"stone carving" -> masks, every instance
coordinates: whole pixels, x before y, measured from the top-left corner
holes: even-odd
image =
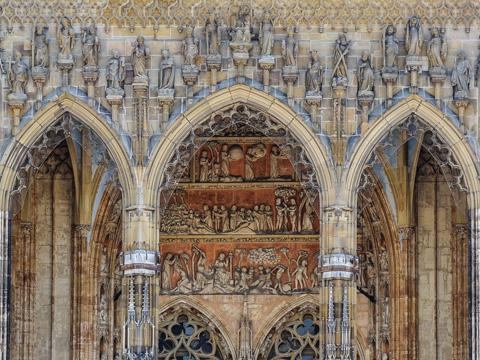
[[[313,233],[314,229],[313,225],[314,223],[315,211],[312,205],[316,196],[309,191],[302,189],[299,193],[299,197],[301,202],[298,211],[298,228],[300,232],[305,233]]]
[[[374,93],[373,89],[374,85],[374,74],[371,62],[371,55],[368,50],[363,50],[361,59],[358,62],[357,70],[358,88],[358,98],[374,98]]]
[[[271,15],[269,10],[265,10],[262,22],[260,24],[259,37],[259,41],[261,49],[260,55],[271,56],[272,54],[273,47],[274,41],[274,33],[275,31],[273,23],[271,19]]]
[[[194,27],[189,25],[185,27],[186,36],[182,44],[182,53],[184,57],[184,66],[196,67],[195,62],[197,57],[199,53],[199,45],[198,47],[199,41],[194,36]]]
[[[297,66],[297,61],[299,48],[298,47],[298,43],[294,35],[294,27],[290,26],[286,29],[287,33],[287,37],[282,41],[282,52],[286,67],[287,66]]]
[[[311,60],[308,65],[308,68],[306,74],[306,92],[307,96],[313,96],[322,95],[322,87],[324,79],[324,69],[319,57],[317,51],[311,51]]]
[[[108,305],[105,292],[104,294],[103,292],[100,297],[100,321],[101,324],[105,324],[108,322],[107,313],[108,309]]]
[[[119,49],[112,49],[112,56],[109,60],[107,66],[106,72],[107,84],[106,95],[116,95],[123,96],[124,94],[123,85],[126,77],[125,60],[122,58],[120,58]]]
[[[384,51],[384,66],[386,71],[389,72],[393,71],[395,68],[398,72],[397,63],[397,58],[399,50],[398,40],[395,35],[396,30],[395,26],[391,24],[387,26],[385,33],[383,41]]]
[[[57,33],[57,43],[60,49],[58,56],[58,60],[72,60],[73,58],[72,54],[72,50],[74,43],[74,30],[69,19],[64,17],[61,22],[61,26],[59,26]]]
[[[245,156],[245,180],[250,181],[255,180],[255,177],[253,163],[263,157],[266,153],[266,149],[264,144],[259,143],[251,146],[247,148]]]
[[[143,82],[147,80],[146,61],[150,57],[150,53],[149,49],[145,46],[145,40],[143,36],[138,36],[135,42],[132,43],[132,66],[134,73],[135,78],[133,82]]]
[[[365,254],[361,253],[360,255],[359,253],[359,270],[357,280],[357,286],[363,289],[367,287],[367,280],[366,276],[367,270],[367,262]]]
[[[245,298],[244,303],[243,311],[240,323],[239,332],[239,343],[238,360],[248,360],[253,358],[253,337],[252,322],[250,319],[248,311],[248,304]]]
[[[26,87],[28,80],[28,66],[21,58],[23,57],[19,51],[14,51],[13,56],[10,67],[7,74],[8,78],[11,88],[11,92],[8,96],[8,101],[19,101],[24,102],[27,98],[26,91]]]
[[[387,295],[384,300],[382,316],[384,325],[389,325],[390,323],[390,315],[389,302],[389,298]]]
[[[159,90],[173,90],[174,86],[175,72],[175,68],[173,60],[170,56],[169,48],[163,48],[162,51],[162,59],[160,63],[158,86]]]
[[[472,68],[470,62],[467,58],[466,53],[460,49],[457,53],[457,58],[453,67],[452,71],[451,80],[454,91],[454,99],[459,100],[468,100],[469,96],[469,85]]]
[[[381,251],[379,255],[379,259],[380,269],[381,272],[388,272],[388,254],[387,249],[385,245],[382,245],[381,247]]]
[[[409,20],[407,26],[405,45],[407,51],[407,55],[421,55],[421,50],[423,43],[423,34],[422,29],[420,25],[420,20],[417,15],[413,15]]]
[[[288,158],[278,146],[274,145],[271,149],[269,156],[270,156],[270,179],[278,179],[280,175],[279,174],[279,159],[286,159]]]
[[[109,266],[110,262],[108,258],[108,252],[106,247],[104,247],[102,253],[101,273],[101,275],[108,275],[109,273]]]
[[[218,27],[217,21],[216,20],[215,13],[211,12],[208,17],[205,27],[206,43],[207,51],[207,55],[217,57],[220,55],[220,49],[219,49],[221,41],[221,33]]]
[[[98,58],[100,51],[100,42],[95,25],[91,25],[90,27],[84,29],[84,32],[82,37],[83,49],[82,51],[84,63],[84,71],[96,71],[98,68]]]
[[[334,67],[332,73],[332,85],[345,85],[347,81],[348,73],[348,69],[346,57],[347,57],[351,43],[351,41],[347,41],[345,34],[340,34],[335,47],[333,56],[334,58]]]
[[[246,5],[241,5],[236,15],[232,15],[232,28],[229,33],[231,37],[231,41],[235,43],[251,43],[251,25],[250,8]]]
[[[289,248],[261,247],[248,250],[244,248],[237,248],[233,251],[220,251],[213,262],[208,265],[209,260],[205,251],[201,249],[196,244],[191,247],[191,257],[186,251],[178,254],[167,253],[164,262],[162,274],[162,293],[174,294],[183,293],[213,294],[217,293],[288,294],[294,292],[307,292],[315,288],[318,284],[318,269],[313,268],[311,272],[316,278],[309,277],[309,253],[304,250],[299,250],[296,259],[288,256]],[[281,258],[278,252],[283,253],[285,260]],[[173,272],[170,270],[173,265]]]
[[[436,26],[431,29],[432,38],[427,45],[427,53],[429,60],[430,67],[430,71],[446,71],[445,67],[444,62],[447,56],[448,49],[447,40],[441,35],[439,30]]]
[[[46,27],[42,25],[37,25],[33,36],[32,47],[32,63],[33,67],[41,69],[45,69],[49,67],[49,61],[48,38],[45,33]]]

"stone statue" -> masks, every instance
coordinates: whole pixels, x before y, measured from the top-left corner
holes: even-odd
[[[147,78],[146,66],[146,62],[150,55],[150,51],[145,44],[145,40],[143,36],[138,36],[136,40],[133,44],[132,55],[132,67],[134,72],[134,76],[140,78]]]
[[[345,34],[340,34],[335,47],[333,57],[334,55],[334,66],[332,74],[332,80],[334,85],[339,83],[343,83],[346,81],[348,74],[348,68],[346,58],[349,52],[349,48],[351,44],[351,41],[347,41]]]
[[[266,153],[266,148],[264,144],[258,143],[247,148],[245,155],[245,180],[248,181],[255,180],[253,165],[253,161],[254,162],[263,157]]]
[[[112,56],[108,62],[106,71],[107,87],[106,91],[107,95],[124,95],[123,84],[126,76],[125,63],[124,59],[120,58],[119,51],[118,49],[112,49]]]
[[[270,152],[270,179],[274,180],[279,178],[279,159],[284,159],[288,158],[286,156],[280,149],[277,145],[273,145]]]
[[[199,182],[208,182],[209,169],[212,162],[208,157],[207,154],[208,154],[206,150],[203,150],[201,156],[199,160]]]
[[[386,67],[386,71],[393,71],[397,66],[397,58],[399,50],[398,40],[395,35],[396,29],[393,24],[389,24],[386,29],[383,41],[384,47],[384,66]]]
[[[72,49],[74,45],[74,30],[69,19],[65,17],[61,21],[61,26],[59,26],[57,33],[57,43],[60,49],[60,53],[58,55],[58,59],[65,60],[72,60],[73,58],[72,53]]]
[[[361,253],[360,255],[359,253],[359,263],[358,282],[358,286],[361,288],[366,288],[367,286],[366,276],[367,264],[365,254]]]
[[[229,34],[233,43],[251,43],[251,25],[250,10],[248,5],[240,5],[237,14],[233,15],[232,16],[231,24],[232,26],[229,32]]]
[[[194,30],[193,26],[186,26],[186,36],[183,42],[182,47],[182,53],[184,56],[185,62],[184,60],[184,65],[196,66],[195,61],[199,53],[199,49],[198,46],[199,42],[193,35]]]
[[[322,88],[324,77],[324,71],[323,66],[319,58],[317,51],[311,51],[311,60],[308,65],[308,68],[306,74],[306,91],[307,95],[313,96],[317,96],[322,94]]]
[[[32,45],[32,63],[34,67],[48,68],[49,64],[48,41],[48,39],[45,33],[46,27],[37,24],[33,38]]]
[[[388,264],[388,254],[387,249],[385,245],[382,245],[381,247],[381,251],[379,255],[379,260],[380,268],[381,272],[388,272],[389,267]]]
[[[364,50],[362,53],[362,56],[358,62],[357,70],[358,90],[358,97],[373,97],[374,95],[373,89],[374,85],[374,74],[371,63],[371,56],[368,50]]]
[[[214,264],[214,282],[216,286],[223,290],[230,286],[229,285],[231,275],[226,269],[229,265],[229,259],[226,258],[225,253],[221,252],[220,251],[219,255]]]
[[[223,144],[220,156],[221,160],[221,171],[222,177],[226,177],[230,176],[230,155],[228,151],[228,146],[227,144]]]
[[[171,290],[172,288],[172,283],[171,274],[172,276],[171,266],[175,264],[178,260],[178,255],[173,256],[173,254],[171,253],[167,253],[162,265],[162,289],[167,290]]]
[[[287,210],[289,221],[290,219],[291,227],[291,232],[296,232],[297,230],[297,214],[298,206],[297,206],[295,198],[290,198],[290,202],[287,206]]]
[[[432,37],[430,41],[428,42],[427,47],[427,53],[429,60],[430,68],[440,68],[445,69],[445,65],[444,62],[447,56],[448,48],[447,42],[445,38],[441,35],[437,27],[433,27],[431,30]]]
[[[295,289],[300,290],[306,289],[306,281],[308,277],[307,274],[307,269],[308,261],[305,259],[301,260],[297,260],[297,267],[292,273],[293,278],[294,276],[295,284]],[[294,261],[296,261],[295,258]]]
[[[170,56],[169,49],[165,48],[162,51],[162,55],[163,57],[160,63],[159,75],[158,86],[159,89],[174,89],[175,69],[173,60]]]
[[[108,305],[105,293],[102,293],[100,297],[100,323],[107,323],[108,319],[107,318],[107,313]]]
[[[390,321],[390,317],[389,302],[389,296],[385,297],[384,303],[382,316],[383,318],[383,322],[385,325],[389,325]]]
[[[305,190],[302,189],[299,193],[300,200],[301,200],[298,212],[298,230],[301,232],[305,232],[309,233],[314,231],[313,225],[314,217],[314,209],[312,205],[308,195]],[[302,218],[302,212],[304,208],[305,210]]]
[[[467,58],[466,53],[462,50],[458,50],[457,54],[457,58],[452,70],[451,81],[454,91],[454,99],[460,100],[461,99],[469,99],[469,85],[472,68],[470,62]]]
[[[260,55],[264,55],[268,56],[272,55],[272,53],[274,42],[274,26],[271,18],[270,11],[266,10],[262,21],[260,25],[259,36],[259,41],[261,48]]]
[[[90,27],[84,29],[83,37],[82,38],[83,48],[82,52],[85,65],[85,68],[98,68],[98,58],[100,51],[100,42],[95,25],[91,25]]]
[[[294,27],[290,26],[287,29],[287,36],[282,42],[282,52],[286,67],[287,66],[297,66],[297,61],[299,48],[298,47],[298,43],[294,35]]]
[[[405,46],[407,51],[407,55],[421,55],[421,48],[423,44],[423,34],[422,29],[420,25],[420,20],[417,15],[413,15],[409,20],[407,24],[407,30],[406,35]]]
[[[277,196],[275,204],[276,212],[276,223],[275,230],[277,231],[281,231],[284,226],[284,221],[286,217],[287,206],[286,205],[279,196],[278,198]],[[285,223],[287,222],[286,220]],[[286,228],[286,223],[285,226]]]
[[[221,32],[219,31],[217,22],[215,18],[215,13],[211,12],[208,17],[207,22],[205,26],[206,41],[207,47],[207,55],[219,55],[220,51],[219,52],[219,48],[221,41]]]
[[[28,67],[26,63],[21,59],[22,57],[21,53],[15,49],[13,56],[10,67],[8,71],[8,78],[11,88],[11,92],[8,96],[8,100],[25,100],[27,96],[26,95],[26,87],[28,80]]]

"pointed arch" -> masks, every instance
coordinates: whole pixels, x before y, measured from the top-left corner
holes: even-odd
[[[117,167],[120,181],[122,185],[126,202],[130,198],[133,203],[135,200],[135,195],[131,190],[135,189],[134,178],[134,174],[128,153],[117,134],[104,119],[97,112],[82,101],[69,94],[64,93],[39,111],[30,121],[23,126],[15,137],[11,139],[3,156],[1,161],[0,200],[0,206],[2,210],[8,210],[10,194],[16,179],[16,172],[19,168],[28,150],[35,142],[47,127],[55,123],[62,114],[69,113],[76,117],[75,118],[93,130],[101,138],[112,157]]]
[[[303,143],[309,158],[316,170],[322,191],[322,204],[327,205],[333,203],[336,181],[329,150],[325,148],[320,139],[311,129],[307,123],[302,117],[281,101],[262,91],[243,85],[236,85],[219,91],[208,96],[191,107],[171,122],[160,140],[155,146],[150,157],[150,162],[146,170],[143,182],[144,195],[146,204],[156,204],[157,191],[163,179],[165,167],[180,144],[191,131],[195,127],[205,121],[209,115],[227,106],[238,103],[243,103],[254,108],[267,113],[280,123],[285,126]]]

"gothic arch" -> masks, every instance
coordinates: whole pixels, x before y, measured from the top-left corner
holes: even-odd
[[[10,193],[16,178],[16,173],[21,164],[27,151],[34,143],[46,128],[51,125],[63,114],[68,113],[73,115],[87,126],[94,130],[104,143],[112,156],[117,167],[120,181],[123,187],[125,199],[129,199],[129,193],[132,198],[131,203],[135,203],[135,197],[129,189],[134,189],[134,177],[130,160],[128,153],[115,131],[109,126],[101,116],[86,104],[69,94],[63,94],[43,108],[26,124],[21,128],[16,136],[12,138],[4,154],[2,161],[2,176],[0,182],[0,205],[3,210],[8,210],[10,201]]]
[[[165,167],[170,160],[175,150],[194,127],[202,123],[212,113],[221,109],[226,106],[238,103],[244,103],[259,110],[266,112],[283,125],[287,126],[292,132],[304,145],[309,158],[319,176],[319,184],[322,189],[322,204],[332,204],[335,198],[336,181],[329,150],[325,148],[318,136],[312,131],[304,119],[284,103],[262,91],[254,89],[244,85],[235,85],[211,94],[191,107],[171,122],[160,140],[155,146],[151,154],[149,163],[143,181],[143,185],[146,204],[156,204],[157,191],[163,179]]]
[[[160,318],[161,314],[168,310],[172,308],[178,307],[182,307],[186,309],[191,308],[196,310],[207,318],[221,334],[230,353],[233,360],[236,360],[236,349],[233,343],[230,335],[228,331],[221,321],[217,318],[213,309],[210,309],[199,303],[192,298],[184,295],[179,295],[173,299],[162,304],[158,305],[158,312],[159,316],[157,320],[157,329],[159,326]]]

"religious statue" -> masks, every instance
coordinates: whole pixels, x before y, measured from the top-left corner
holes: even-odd
[[[343,84],[346,82],[348,74],[348,68],[347,64],[346,57],[349,52],[349,48],[351,44],[351,41],[347,41],[345,34],[340,34],[335,46],[334,55],[334,68],[332,72],[332,85]]]
[[[108,319],[107,320],[107,315],[108,305],[105,293],[102,293],[100,297],[100,323],[107,323]]]
[[[427,47],[427,53],[429,60],[430,66],[430,70],[436,68],[440,68],[445,72],[445,66],[444,62],[447,56],[448,48],[447,42],[445,38],[441,35],[437,27],[433,27],[431,30],[432,37],[430,41],[428,42]]]
[[[374,95],[373,89],[374,85],[374,73],[372,67],[371,60],[371,56],[368,50],[364,50],[360,59],[358,62],[357,70],[358,90],[358,97],[373,97]]]
[[[286,156],[280,149],[277,145],[273,145],[270,152],[270,180],[274,180],[279,178],[279,159],[284,159],[288,158]]]
[[[173,254],[171,253],[167,253],[165,258],[163,262],[162,271],[162,288],[167,290],[171,290],[172,288],[172,281],[171,277],[172,273],[171,266],[175,264],[178,260],[178,255],[173,256]]]
[[[399,50],[398,40],[395,35],[396,30],[395,26],[391,24],[387,26],[385,33],[383,41],[384,49],[384,66],[386,71],[389,72],[396,70],[398,70],[397,65],[397,58]]]
[[[300,232],[309,233],[314,231],[313,225],[314,217],[315,212],[307,192],[302,189],[299,193],[299,197],[301,201],[298,212],[298,229]],[[302,212],[304,208],[305,210],[302,218]]]
[[[26,87],[28,80],[28,67],[26,63],[20,59],[23,57],[19,51],[15,50],[13,54],[13,58],[8,72],[8,78],[11,88],[11,92],[8,96],[8,100],[25,100],[27,96],[26,95]]]
[[[407,55],[421,55],[421,48],[423,44],[423,34],[422,29],[420,25],[420,20],[417,15],[413,15],[409,20],[407,24],[407,30],[406,35],[405,46],[407,51]]]
[[[282,52],[286,67],[287,66],[297,66],[297,61],[299,49],[297,40],[294,36],[294,27],[290,26],[287,29],[287,36],[282,42]]]
[[[357,282],[359,287],[363,289],[367,287],[366,273],[367,269],[367,263],[366,259],[365,254],[361,253],[360,255],[359,253],[359,265],[358,278]]]
[[[163,57],[160,63],[159,75],[158,86],[159,89],[174,89],[175,69],[173,60],[170,56],[169,49],[165,47],[162,51],[162,55]]]
[[[221,171],[222,177],[229,177],[230,175],[230,155],[228,151],[228,146],[227,144],[223,144],[220,156],[221,158]]]
[[[214,12],[211,12],[208,17],[207,22],[205,26],[206,41],[207,49],[207,55],[219,55],[220,51],[219,52],[219,48],[221,41],[221,33],[218,27]]]
[[[45,33],[46,28],[42,25],[36,25],[32,43],[32,61],[33,67],[48,68],[49,64],[48,41],[47,35]]]
[[[385,245],[382,245],[381,247],[381,251],[379,255],[379,259],[380,269],[381,272],[388,272],[388,254],[387,249]]]
[[[262,21],[260,25],[259,36],[259,41],[261,48],[260,56],[261,55],[271,56],[273,48],[274,42],[274,26],[271,18],[270,11],[266,10]]]
[[[382,313],[383,321],[384,325],[389,325],[390,321],[390,317],[389,300],[389,296],[385,297],[383,309],[383,315]]]
[[[322,94],[322,88],[324,77],[324,72],[323,66],[319,58],[317,51],[311,51],[311,61],[309,62],[306,74],[306,91],[307,95],[313,96],[317,96]]]
[[[107,87],[106,91],[107,95],[124,95],[123,84],[126,76],[125,63],[124,59],[120,58],[119,51],[118,49],[112,49],[112,56],[108,62],[106,71]]]
[[[146,65],[146,60],[150,57],[150,53],[149,49],[145,46],[145,40],[143,36],[138,36],[136,40],[133,44],[132,55],[132,67],[134,72],[134,76],[140,78],[147,78]]]
[[[61,21],[61,26],[59,26],[57,33],[57,43],[60,49],[60,51],[58,55],[58,59],[65,60],[73,60],[72,50],[74,43],[74,30],[69,19],[65,17]]]
[[[219,287],[222,290],[229,286],[231,275],[226,269],[229,265],[229,259],[227,259],[224,252],[220,252],[219,255],[214,264],[214,280],[215,286]]]
[[[457,58],[452,70],[451,81],[452,85],[454,89],[454,99],[460,100],[461,99],[469,99],[469,85],[472,68],[470,62],[467,58],[465,51],[460,49],[457,53]]]
[[[199,53],[199,46],[198,48],[199,41],[195,38],[193,34],[194,30],[193,26],[186,26],[186,37],[183,42],[182,47],[182,52],[185,60],[184,65],[196,66],[195,61]]]
[[[95,25],[91,25],[90,27],[84,29],[84,32],[82,38],[83,48],[82,52],[85,65],[85,68],[91,68],[96,69],[98,66],[98,58],[100,51],[100,42]]]

